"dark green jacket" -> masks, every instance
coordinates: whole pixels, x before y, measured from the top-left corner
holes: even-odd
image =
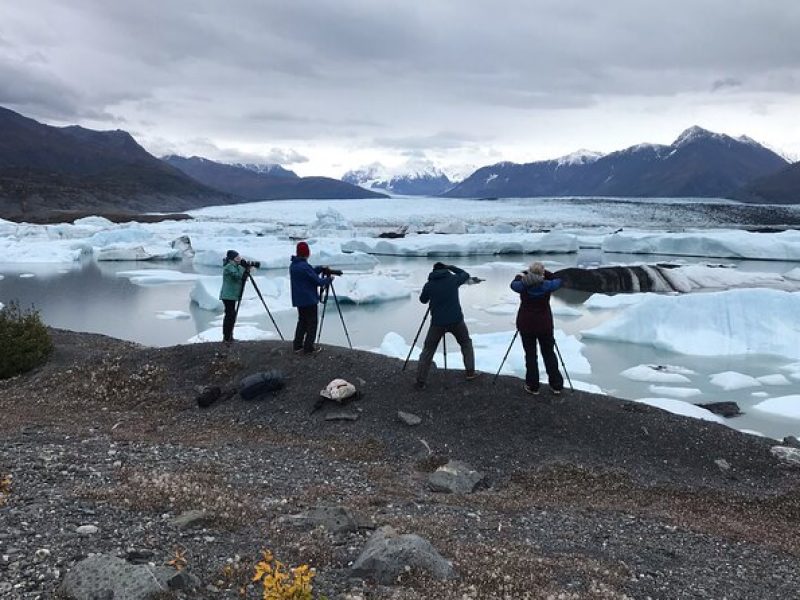
[[[428,281],[424,286],[419,298],[422,303],[430,302],[431,320],[432,325],[441,326],[447,326],[461,322],[464,318],[459,299],[458,288],[469,280],[469,274],[463,270],[450,265],[448,269],[435,269],[428,275]]]
[[[219,297],[222,300],[239,300],[242,287],[242,282],[245,271],[244,267],[232,261],[228,261],[223,268],[223,279],[222,286]]]

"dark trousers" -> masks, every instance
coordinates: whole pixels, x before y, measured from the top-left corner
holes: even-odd
[[[294,350],[303,350],[306,352],[312,352],[314,347],[318,321],[318,304],[302,307],[297,307],[298,319],[293,344]]]
[[[520,332],[525,355],[526,369],[526,385],[533,389],[539,389],[539,372],[537,356],[537,341],[540,347],[548,378],[548,382],[552,390],[563,390],[564,381],[558,367],[558,361],[555,351],[555,339],[552,333],[545,334]]]
[[[441,339],[447,333],[453,334],[460,347],[466,372],[471,374],[475,369],[473,347],[466,324],[463,320],[455,324],[444,326],[431,325],[427,333],[424,343],[423,349],[419,359],[416,378],[418,382],[425,382],[435,353]]]
[[[236,319],[236,300],[222,300],[225,310],[222,329],[223,331],[223,341],[233,341],[233,331]]]

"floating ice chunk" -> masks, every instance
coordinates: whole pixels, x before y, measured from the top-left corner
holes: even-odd
[[[783,417],[800,419],[800,395],[789,395],[787,396],[777,397],[765,400],[751,407],[756,410]]]
[[[761,376],[756,378],[759,382],[765,385],[791,385],[791,383],[784,375],[780,374],[772,374],[770,375]]]
[[[631,306],[642,302],[649,297],[655,295],[651,293],[645,293],[643,294],[618,294],[614,295],[594,294],[583,304],[588,308],[594,310],[599,309],[613,309]]]
[[[76,226],[81,227],[99,228],[98,229],[115,227],[115,225],[112,221],[100,216],[90,216],[77,219],[72,223]]]
[[[620,373],[620,375],[630,380],[657,383],[689,383],[690,379],[685,375],[694,373],[694,372],[683,368],[669,365],[655,365],[641,364],[625,370]]]
[[[557,304],[552,304],[551,307],[552,314],[555,316],[564,317],[578,317],[584,315],[581,311],[571,307],[565,305]]]
[[[26,272],[27,273],[22,273],[18,276],[21,278],[31,278],[35,277],[35,274],[34,273]]]
[[[412,256],[457,256],[546,253],[577,253],[577,242],[575,236],[552,232],[544,234],[518,233],[508,234],[480,234],[446,235],[426,234],[410,236],[398,239],[358,238],[344,242],[341,247],[344,252],[359,251],[377,255]]]
[[[340,237],[344,236],[352,237],[355,233],[354,229],[342,213],[328,205],[324,210],[318,210],[316,213],[316,220],[310,224],[309,229],[313,232],[315,236],[329,236]]]
[[[131,226],[99,231],[90,236],[87,240],[87,243],[95,247],[115,246],[124,245],[140,244],[151,241],[154,235],[150,230],[139,225]]]
[[[700,389],[694,388],[675,387],[667,386],[649,385],[649,391],[655,394],[663,396],[667,396],[681,399],[699,395],[702,393]]]
[[[749,387],[756,387],[761,386],[761,382],[753,377],[740,373],[732,371],[728,371],[710,375],[710,383],[720,387],[726,391],[741,389]]]
[[[760,392],[753,392],[752,391],[751,396],[759,398],[764,398],[769,397],[769,393],[762,391],[758,391]]]
[[[602,246],[603,252],[617,252],[635,254],[664,254],[680,256],[694,256],[795,261],[800,260],[800,231],[790,230],[777,233],[754,233],[738,230],[715,230],[684,233],[660,233],[627,231],[616,233],[606,237]]]
[[[0,238],[0,263],[24,264],[29,263],[71,263],[80,259],[82,255],[90,252],[91,248],[87,245],[67,240],[52,241],[45,239],[21,239],[14,237]]]
[[[760,353],[800,358],[800,331],[796,315],[800,313],[800,293],[771,290],[752,289],[674,296],[650,295],[637,305],[633,306],[610,320],[594,328],[583,332],[584,337],[643,344],[683,354],[709,356]]]
[[[164,320],[178,320],[189,319],[191,315],[183,311],[175,310],[165,310],[156,312],[156,318]]]
[[[234,338],[240,341],[267,340],[278,336],[277,334],[259,329],[249,325],[236,325],[234,332]],[[223,336],[221,327],[215,327],[207,329],[188,339],[186,343],[222,342]]]
[[[190,293],[190,299],[202,309],[212,311],[222,310],[223,304],[219,297],[222,279],[221,276],[201,276],[196,281]]]
[[[95,249],[95,256],[97,261],[140,261],[163,260],[181,260],[184,254],[179,250],[166,245],[150,245],[146,246],[140,245],[130,245],[116,244]]]
[[[788,272],[784,273],[783,277],[787,279],[795,280],[800,281],[800,267],[796,267],[798,268],[793,269]]]
[[[338,298],[341,302],[359,304],[374,303],[408,297],[411,290],[401,282],[392,277],[373,275],[360,276],[354,275],[353,276],[337,277],[334,281],[334,288]]]
[[[437,234],[467,234],[467,225],[462,219],[451,219],[446,221],[438,223],[434,226],[433,232]]]
[[[489,314],[500,315],[513,315],[517,313],[519,307],[519,303],[513,304],[508,303],[495,305],[488,307],[482,309]]]
[[[741,271],[737,269],[719,266],[699,265],[691,265],[671,269],[659,267],[659,272],[667,279],[674,289],[683,292],[688,292],[699,289],[724,289],[754,287],[765,287],[777,289],[794,290],[800,288],[800,282],[789,280],[777,273],[772,273]]]
[[[683,401],[669,398],[659,398],[639,398],[634,401],[645,404],[679,415],[719,423],[726,424],[726,420],[722,417],[713,413],[708,410]]]
[[[154,269],[144,269],[140,270],[121,271],[115,274],[118,277],[128,278],[133,284],[145,286],[188,282],[195,281],[202,277],[198,274],[181,272],[176,270]]]

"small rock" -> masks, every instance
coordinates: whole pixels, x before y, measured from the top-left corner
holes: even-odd
[[[96,534],[99,530],[98,526],[92,525],[84,525],[77,527],[76,531],[79,535],[83,536],[87,536]]]
[[[478,485],[484,478],[484,474],[480,473],[467,464],[460,461],[455,461],[451,460],[445,465],[440,467],[429,476],[428,483],[432,491],[437,492],[460,494],[465,494],[472,493]]]
[[[182,529],[187,529],[197,525],[207,520],[210,516],[203,510],[189,510],[183,512],[176,517],[170,520],[170,524],[175,527]]]
[[[334,410],[327,413],[324,419],[327,421],[335,421],[339,420],[354,421],[358,420],[360,418],[360,414],[356,411],[344,410]]]
[[[399,420],[409,426],[414,426],[418,425],[422,422],[422,418],[412,413],[402,411],[398,411],[397,414]]]
[[[723,471],[728,471],[730,468],[730,464],[724,459],[717,459],[713,462]]]
[[[800,449],[784,446],[775,446],[771,448],[771,453],[779,459],[787,463],[800,466]]]
[[[36,550],[35,555],[37,560],[39,561],[43,561],[47,559],[50,555],[51,554],[49,549],[43,548],[41,548]]]
[[[296,526],[303,527],[316,527],[321,526],[332,533],[351,532],[356,531],[359,527],[358,520],[348,508],[336,506],[318,506],[304,513],[290,517],[288,520]]]
[[[200,582],[198,578],[184,570],[181,570],[172,575],[167,581],[168,588],[174,590],[179,590],[194,589],[200,586]]]
[[[783,445],[788,447],[795,448],[800,448],[800,441],[797,437],[793,436],[786,436],[783,440]]]

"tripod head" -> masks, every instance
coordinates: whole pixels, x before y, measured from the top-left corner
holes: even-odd
[[[341,276],[343,275],[343,271],[335,269],[330,268],[332,267],[327,266],[323,266],[322,269],[322,274],[325,276],[329,276],[333,275],[337,276]]]

